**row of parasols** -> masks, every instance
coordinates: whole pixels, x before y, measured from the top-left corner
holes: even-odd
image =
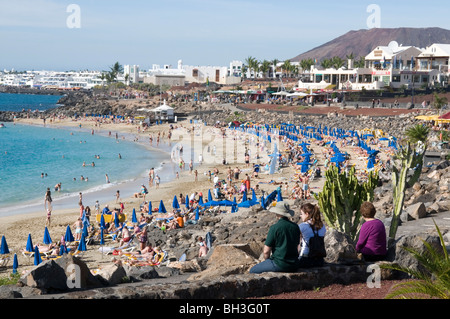
[[[208,192],[208,201],[204,203],[200,195],[199,204],[195,210],[195,219],[199,220],[200,207],[206,208],[216,206],[231,207],[231,213],[238,212],[238,207],[250,207],[259,203],[264,208],[274,201],[283,201],[281,191],[279,188],[267,196],[263,196],[258,200],[252,188],[252,197],[248,200],[246,191],[244,191],[243,198],[238,204],[235,197],[233,201],[227,200],[221,200],[219,201],[213,200],[210,189]],[[65,234],[61,239],[59,256],[69,253],[82,252],[87,250],[86,241],[89,235],[88,231],[89,221],[83,214],[83,228],[81,236],[76,249],[67,248],[66,243],[77,243],[68,224]],[[34,255],[34,265],[39,265],[42,261],[41,254],[38,245],[33,245],[31,234],[29,234],[24,252]],[[0,251],[0,259],[5,258],[9,258],[10,252],[5,236],[2,236]],[[104,231],[106,225],[103,213],[100,220],[100,245],[104,244]],[[44,230],[43,245],[49,245],[54,243],[46,226]],[[13,261],[13,273],[17,273],[18,263],[17,254],[14,254]],[[172,205],[175,210],[181,208],[175,195]],[[167,212],[161,199],[158,211],[161,213]],[[133,208],[132,219],[132,223],[137,223],[136,212]],[[116,227],[121,227],[116,214],[114,221]],[[151,204],[149,201],[149,214],[152,215]],[[186,208],[189,209],[189,201],[186,197]]]

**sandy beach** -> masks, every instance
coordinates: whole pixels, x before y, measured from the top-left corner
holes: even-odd
[[[154,209],[162,199],[167,210],[171,210],[174,195],[190,195],[195,191],[203,193],[203,197],[207,198],[208,190],[213,190],[213,182],[207,174],[215,169],[219,171],[219,180],[226,180],[226,172],[229,167],[241,169],[240,179],[253,172],[252,164],[258,163],[262,166],[269,162],[270,149],[257,147],[253,136],[227,129],[224,138],[221,129],[198,123],[191,123],[189,119],[173,124],[172,137],[168,138],[169,124],[152,126],[145,131],[138,129],[140,123],[112,123],[104,122],[100,126],[90,118],[83,118],[78,120],[66,119],[55,119],[45,125],[71,129],[80,125],[87,130],[95,130],[96,134],[118,133],[139,143],[147,144],[150,149],[172,150],[168,157],[174,157],[172,163],[168,162],[160,173],[167,176],[161,176],[162,182],[158,189],[153,184],[145,198],[151,201]],[[30,233],[34,244],[42,243],[47,213],[43,209],[0,217],[0,237],[5,236],[11,254],[17,253],[20,273],[34,267],[34,259],[22,256],[21,252],[25,247]],[[274,174],[260,173],[258,178],[251,177],[251,187],[257,186],[267,193],[272,192],[278,186],[282,187],[283,195],[287,195],[285,188],[286,182],[289,192],[295,183],[293,179],[298,179],[298,172],[291,165]],[[66,203],[61,210],[55,206],[51,216],[50,234],[54,242],[59,241],[64,234],[69,224],[74,232],[73,225],[80,215],[78,203],[74,200],[72,206]],[[120,185],[121,200],[130,219],[134,207],[139,218],[143,198],[135,198],[134,193],[139,193],[143,177],[124,185]],[[111,255],[100,254],[98,245],[89,246],[83,258],[90,269],[95,269],[111,262]],[[339,145],[339,149],[350,154],[350,165],[356,165],[358,169],[364,170],[365,163],[361,155],[356,153],[358,148],[348,145]],[[311,147],[324,174],[324,148],[311,141]],[[102,207],[107,203],[111,209],[120,207],[114,196],[116,189],[112,188],[107,190],[111,200],[102,203]],[[176,178],[179,163],[176,157],[181,144],[183,148],[183,158],[185,162],[185,168]],[[96,200],[101,194],[92,193],[83,198],[83,205],[93,208]],[[325,179],[321,178],[312,181],[309,188],[314,192],[319,192]],[[30,119],[21,119],[17,123],[33,125],[43,125],[42,120]],[[193,159],[194,169],[198,171],[198,180],[195,181],[194,174],[189,171],[189,159]],[[12,260],[8,267],[0,269],[0,276],[6,275],[12,271]],[[245,165],[245,149],[250,149],[250,166]],[[110,239],[105,239],[105,246],[118,246]],[[282,142],[278,147],[281,153],[287,148]],[[160,145],[156,146],[156,138],[160,132]],[[199,152],[203,153],[203,161],[199,163]],[[152,145],[148,145],[150,134],[153,139]],[[95,211],[92,212],[91,222],[95,217]],[[224,157],[228,162],[223,164]],[[387,155],[382,154],[382,159]]]

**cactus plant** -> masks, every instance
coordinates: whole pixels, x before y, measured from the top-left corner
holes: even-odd
[[[361,204],[365,201],[372,201],[375,188],[378,182],[378,176],[377,172],[370,172],[368,180],[361,184],[356,177],[355,167],[352,167],[348,173],[339,173],[337,167],[333,166],[325,172],[326,180],[322,190],[319,194],[314,194],[326,222],[328,226],[336,229],[348,235],[355,241],[361,225],[361,215],[359,211]]]
[[[405,148],[401,148],[397,153],[396,158],[401,161],[398,167],[394,164],[392,173],[393,195],[393,209],[392,220],[389,232],[389,239],[391,240],[395,239],[396,234],[398,227],[401,213],[402,213],[406,189],[412,187],[417,181],[421,173],[426,147],[417,152],[412,148],[410,143],[408,142]],[[414,169],[414,173],[408,176],[408,172],[410,169]]]
[[[412,187],[417,181],[422,171],[423,159],[428,146],[427,141],[429,131],[428,127],[417,123],[416,125],[409,127],[405,132],[406,137],[405,146],[400,148],[395,155],[392,175],[393,193],[393,209],[392,220],[389,232],[389,242],[392,242],[395,238],[403,208],[405,193],[406,189]],[[412,175],[408,175],[409,169],[414,169],[414,173]],[[398,167],[396,164],[398,162]]]

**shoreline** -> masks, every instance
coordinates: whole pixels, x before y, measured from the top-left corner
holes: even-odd
[[[198,181],[194,181],[194,176],[190,174],[187,160],[185,169],[180,173],[178,179],[174,176],[179,169],[169,156],[164,163],[161,173],[161,183],[158,189],[154,186],[148,188],[148,178],[144,172],[137,178],[129,182],[113,186],[120,186],[121,199],[124,204],[126,214],[130,215],[134,208],[139,218],[140,206],[143,202],[143,198],[135,198],[133,193],[138,193],[142,182],[141,178],[145,180],[149,191],[146,197],[146,201],[151,201],[153,208],[157,207],[162,199],[167,210],[171,210],[173,196],[188,195],[195,191],[203,192],[205,198],[209,189],[213,188],[212,181],[208,178],[207,173],[218,167],[220,171],[220,177],[225,179],[225,169],[221,162],[220,156],[211,156],[210,161],[204,161],[201,165],[194,159],[194,170],[198,169]],[[37,207],[44,204],[37,204],[36,209],[29,209],[23,213],[5,216],[0,216],[0,236],[5,236],[11,254],[17,253],[20,271],[25,271],[34,267],[33,260],[22,255],[21,250],[25,248],[28,235],[32,236],[34,245],[41,244],[45,228],[46,213]],[[220,131],[212,127],[206,127],[207,140],[202,140],[203,135],[185,135],[189,128],[193,128],[194,124],[189,124],[189,119],[173,124],[178,127],[180,136],[172,142],[171,146],[181,145],[185,148],[183,158],[186,159],[188,154],[192,158],[197,155],[194,149],[190,154],[188,147],[194,146],[205,150],[207,144],[215,140],[219,141]],[[48,228],[54,242],[58,241],[64,234],[68,225],[72,226],[80,214],[76,199],[63,208],[54,204],[51,219],[51,224]],[[140,142],[145,144],[145,138],[150,132],[154,137],[157,132],[168,131],[170,125],[166,124],[150,127],[147,132],[133,133],[137,125],[108,123],[103,125],[96,131],[106,134],[110,131],[115,132],[133,134],[139,137]],[[88,266],[92,269],[111,262],[109,257],[101,254],[95,249],[88,249]],[[91,207],[91,222],[95,221],[95,213],[94,204],[100,193],[100,191],[83,194],[83,205]],[[101,210],[107,203],[111,209],[119,207],[114,197],[116,189],[111,187],[101,191],[110,196],[110,200],[101,203]],[[70,127],[77,127],[80,122],[69,119],[64,119],[48,125]],[[41,125],[41,119],[20,119],[16,123],[31,125]],[[244,174],[251,169],[242,167],[244,162],[242,154],[238,162],[232,163],[233,167],[237,165],[241,167]],[[0,275],[5,274],[10,271],[4,268],[0,270]],[[202,123],[194,126],[203,129]],[[94,121],[85,123],[95,125]],[[127,189],[122,188],[127,184]],[[84,127],[91,127],[83,124]]]
[[[112,182],[108,184],[91,185],[88,189],[80,190],[83,194],[83,197],[87,198],[89,202],[97,200],[101,202],[108,202],[110,198],[115,197],[116,188],[124,188],[124,195],[129,194],[139,188],[142,183],[146,181],[146,176],[149,169],[147,168],[134,174],[125,179]],[[34,199],[6,205],[0,208],[0,217],[6,217],[11,215],[43,212],[45,214],[45,209],[40,197]],[[158,166],[154,169],[163,173],[172,169],[169,167],[171,163],[168,150],[164,148],[161,149],[149,146],[141,141],[133,141],[131,134],[125,132],[125,142],[130,143],[137,143],[146,150],[156,154],[155,161],[160,161]],[[53,192],[53,210],[69,209],[73,206],[76,207],[77,199],[79,192],[78,190],[70,193],[66,193],[62,195],[57,192]],[[67,125],[51,125],[50,129],[56,129],[70,131],[74,128],[79,129],[79,132],[89,133],[88,129]],[[25,121],[21,120],[16,124],[42,127],[42,124],[31,121]],[[106,138],[108,137],[108,131],[98,130],[96,134]],[[161,181],[166,182],[167,178]]]

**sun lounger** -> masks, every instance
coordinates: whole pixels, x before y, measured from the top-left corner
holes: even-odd
[[[113,247],[100,247],[99,250],[107,255],[112,254],[114,254],[114,251],[118,252],[119,251],[128,251],[126,252],[132,251],[135,249],[135,245],[134,241],[135,237],[133,234],[128,242],[121,246]]]
[[[4,254],[0,255],[0,268],[5,267],[7,266],[11,258],[11,255],[9,254]]]

